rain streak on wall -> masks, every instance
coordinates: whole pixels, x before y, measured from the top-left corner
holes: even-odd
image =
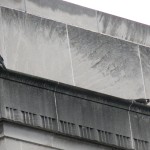
[[[59,0],[0,0],[0,7],[0,54],[4,57],[7,68],[18,71],[50,79],[96,91],[112,95],[123,98],[131,99],[145,97],[150,98],[149,89],[150,79],[150,26],[145,25],[90,9],[79,6]]]

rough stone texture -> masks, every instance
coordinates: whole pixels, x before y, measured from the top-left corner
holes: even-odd
[[[149,127],[150,121],[150,116],[144,115],[143,115],[136,113],[132,112],[131,115],[132,130],[133,134],[134,142],[136,150],[146,149],[147,150],[149,149],[150,144],[149,140],[150,142],[150,125]]]
[[[150,41],[149,43],[150,37],[150,26],[135,22],[130,20],[124,19],[119,17],[104,13],[100,12],[97,12],[98,15],[97,16],[98,22],[99,32],[102,33],[119,38],[125,40],[126,40],[140,44],[150,46]]]
[[[20,84],[13,82],[12,81],[10,85],[10,81],[4,80],[3,79],[3,84],[2,93],[1,93],[4,98],[4,107],[17,108],[20,110],[27,112],[36,113],[38,112],[38,114],[45,116],[56,118],[55,110],[54,97],[54,92],[46,90],[41,90],[41,89],[37,87],[29,86],[22,84]],[[14,99],[15,97],[15,104],[14,101],[11,99]],[[32,105],[28,105],[31,103],[32,101]]]
[[[118,133],[122,134],[126,136],[130,136],[129,126],[128,121],[128,115],[127,111],[120,110],[107,106],[103,105],[98,103],[92,102],[78,98],[62,94],[56,93],[57,104],[58,106],[58,111],[59,119],[62,120],[71,122],[77,124],[77,125],[81,125],[89,127],[93,129],[101,130],[103,131],[107,131],[111,133]],[[120,118],[123,117],[124,119],[125,120],[120,120],[116,118]],[[124,126],[124,130],[121,128],[118,127]]]
[[[149,57],[150,59],[149,47],[142,46],[139,44],[149,46],[150,27],[138,23],[99,12],[98,11],[96,21],[96,11],[65,2],[54,0],[27,0],[23,1],[17,0],[8,1],[0,0],[0,53],[4,58],[7,68],[57,81],[52,81],[8,70],[6,71],[0,70],[0,117],[2,122],[0,125],[0,149],[7,150],[11,149],[20,150],[52,150],[56,149],[73,150],[117,150],[134,148],[137,150],[150,150],[150,129],[149,125],[150,121],[150,107],[123,99],[124,98],[131,99],[144,97],[145,92],[148,99],[149,97]],[[98,91],[120,97],[120,98],[114,97],[88,90],[87,89]],[[86,88],[86,89],[70,86],[75,83],[78,86]],[[61,81],[70,85],[60,83]],[[98,33],[98,24],[100,34]]]
[[[83,7],[73,4],[64,1],[58,0],[26,0],[27,8],[27,12],[35,15],[54,20],[75,26],[98,32],[97,24],[96,11]]]
[[[131,115],[132,129],[134,138],[136,139],[143,140],[148,142],[150,138],[150,134],[148,133],[150,133],[150,129],[149,125],[150,121],[150,117],[146,115],[139,114],[134,112],[132,112]]]
[[[18,10],[23,11],[25,11],[25,0],[0,0],[0,6],[3,6],[9,8]]]
[[[150,98],[150,87],[149,89],[150,81],[150,48],[149,47],[145,47],[141,46],[139,47],[140,51],[141,59],[143,74],[145,87],[146,94],[147,98]]]
[[[124,148],[128,149],[133,148],[131,143],[134,142],[136,147],[140,144],[140,150],[148,150],[149,146],[150,138],[149,134],[150,130],[149,125],[150,107],[127,100],[114,97],[64,84],[30,76],[11,71],[6,71],[0,70],[0,95],[1,117],[6,119],[7,121],[17,123],[16,125],[5,125],[1,131],[2,135],[4,127],[4,135],[12,137],[16,139],[21,139],[35,143],[40,143],[52,147],[60,148],[68,150],[71,146],[73,150],[78,149],[82,145],[75,146],[76,144],[69,138],[71,137],[83,141],[88,140],[89,144],[87,147],[91,147],[91,143],[96,142],[99,146],[104,144],[110,147],[117,146],[119,149]],[[32,128],[38,128],[41,132],[34,132]],[[54,132],[52,137],[49,137],[49,132]],[[68,137],[70,142],[66,145],[66,138]],[[28,130],[24,130],[23,126],[28,126]],[[62,137],[57,140],[58,135]],[[59,146],[55,146],[59,143]],[[143,148],[147,146],[147,149]]]
[[[124,98],[136,98],[144,96],[144,89],[141,72],[140,63],[138,52],[138,45],[137,45],[124,41],[102,35],[85,30],[69,26],[68,30],[69,30],[70,45],[71,49],[73,69],[74,74],[74,78],[76,85],[84,88],[93,90],[98,91],[112,95]]]
[[[149,43],[150,35],[150,27],[144,24],[143,24],[133,21],[101,12],[69,3],[61,0],[1,0],[0,2],[0,6],[7,7],[13,9],[24,11],[26,11],[31,14],[50,19],[65,23],[71,25],[80,27],[89,30],[93,31],[102,33],[119,38],[125,40],[148,46],[150,46],[150,41]]]
[[[4,39],[5,49],[3,50],[5,61],[6,66],[11,69],[26,73],[43,77],[66,83],[71,84],[73,83],[72,78],[70,58],[67,38],[66,27],[64,24],[58,23],[54,21],[48,20],[27,14],[13,10],[2,8],[2,14],[1,18],[3,23]]]
[[[145,88],[147,98],[149,98],[148,89],[148,73],[143,72],[148,69],[147,65],[143,66],[143,65],[149,63],[142,58],[144,54],[139,55],[139,45],[134,43],[121,40],[105,35],[104,35],[90,31],[75,27],[76,25],[66,27],[66,24],[61,23],[47,19],[46,20],[43,13],[43,18],[18,11],[1,7],[0,20],[1,27],[0,28],[1,33],[0,40],[0,53],[3,57],[7,68],[26,73],[54,80],[65,83],[82,87],[88,89],[128,99],[140,98],[145,97]],[[85,23],[84,18],[77,9],[81,10],[90,16],[95,15],[89,9],[80,7],[66,2],[48,0],[50,1],[26,1],[28,6],[36,6],[39,11],[45,10],[49,11],[50,6],[57,10],[57,6],[59,6],[61,10],[68,11],[64,8],[72,9],[66,13],[71,15],[68,19],[75,17],[78,20],[83,19],[83,24],[89,25]],[[140,33],[148,31],[148,27],[142,26],[145,31],[136,30]],[[128,33],[131,33],[133,40],[135,35],[130,32],[130,25]],[[103,14],[102,13],[101,18],[107,18],[107,15]],[[115,38],[116,36],[116,30],[112,28]],[[73,15],[76,13],[81,17],[77,18]],[[117,24],[118,19],[114,17],[115,23]],[[59,16],[53,14],[54,18],[59,18]],[[45,4],[47,4],[48,9],[45,9]],[[144,83],[142,74],[144,75],[145,83]],[[43,9],[38,8],[39,4]],[[147,59],[149,59],[149,55],[146,55]],[[32,7],[28,10],[34,10]],[[114,18],[108,15],[108,18]],[[132,24],[136,26],[136,22]],[[60,6],[55,4],[60,3]],[[59,15],[63,13],[58,12]],[[141,29],[138,25],[137,28]],[[54,11],[55,14],[58,11]],[[89,21],[93,23],[95,21]],[[147,49],[145,46],[143,49]],[[142,66],[140,63],[142,60]],[[64,17],[61,18],[65,20]]]

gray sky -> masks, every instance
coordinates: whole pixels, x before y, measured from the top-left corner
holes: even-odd
[[[66,1],[80,5],[90,8],[98,10],[111,14],[125,18],[139,22],[150,25],[150,0],[64,0]]]

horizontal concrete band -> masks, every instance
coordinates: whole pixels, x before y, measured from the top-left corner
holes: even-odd
[[[150,119],[149,115],[150,107],[143,105],[127,100],[118,98],[72,86],[61,83],[40,78],[8,70],[7,71],[1,70],[0,73],[0,91],[1,117],[13,121],[18,122],[50,131],[59,132],[65,135],[69,135],[73,137],[78,137],[89,140],[116,146],[129,149],[133,147],[132,143],[134,143],[134,149],[138,145],[140,145],[141,150],[144,150],[144,147],[149,147],[150,136],[149,134],[150,130],[149,127]]]
[[[80,137],[76,136],[77,137],[73,136],[64,134],[62,132],[52,131],[29,125],[21,124],[22,123],[11,121],[13,120],[0,119],[0,128],[3,133],[3,134],[0,135],[0,140],[8,139],[16,141],[15,143],[18,145],[19,142],[23,142],[34,145],[37,146],[35,145],[46,147],[55,148],[60,150],[63,149],[68,150],[67,146],[66,145],[64,149],[62,144],[64,141],[68,142],[68,145],[73,143],[76,144],[77,142],[80,148],[80,145],[86,145],[88,150],[90,147],[89,145],[93,146],[93,148],[96,147],[105,149],[106,146],[106,150],[110,150],[113,148],[116,150],[117,148],[117,146],[108,144],[106,143],[94,141],[95,140],[84,139]],[[38,136],[39,137],[35,137],[34,134],[35,132]],[[120,146],[120,150],[125,150],[125,148],[121,148]],[[6,142],[6,146],[8,144],[10,144]],[[45,136],[47,138],[42,138]],[[49,140],[52,139],[54,140]],[[130,150],[132,149],[127,149]],[[21,132],[18,132],[19,131]],[[54,141],[56,142],[53,142]],[[84,149],[84,146],[83,147]]]
[[[17,10],[29,13],[44,18],[50,19],[70,25],[71,25],[85,29],[92,31],[101,33],[125,40],[144,45],[149,46],[150,46],[149,40],[150,38],[150,27],[146,25],[126,19],[115,16],[101,12],[87,8],[73,4],[64,1],[58,0],[18,0],[20,1],[12,0],[1,0],[0,2],[0,6],[6,7]]]
[[[131,111],[148,115],[150,115],[150,106],[146,105],[143,105],[138,103],[133,100],[129,99],[129,100],[116,97],[109,95],[108,95],[85,89],[75,86],[70,85],[55,81],[46,79],[39,77],[34,76],[18,72],[10,70],[5,70],[7,71],[1,70],[0,71],[0,78],[3,79],[12,81],[17,83],[21,83],[27,85],[28,85],[39,88],[52,91],[59,93],[66,94],[64,95],[69,95],[73,97],[79,98],[82,100],[92,101],[98,103],[105,104],[114,107]]]

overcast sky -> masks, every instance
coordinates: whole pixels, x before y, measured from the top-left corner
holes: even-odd
[[[64,0],[66,1],[80,5],[90,8],[98,10],[111,14],[125,18],[139,22],[150,25],[150,0]]]

